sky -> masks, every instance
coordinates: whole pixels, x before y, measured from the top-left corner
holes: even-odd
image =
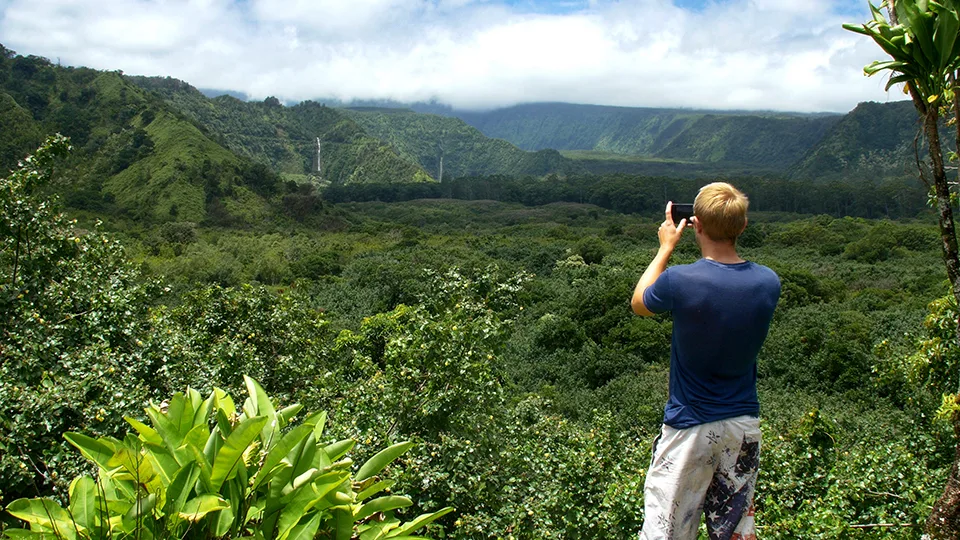
[[[847,112],[863,101],[896,101],[904,98],[899,90],[884,91],[883,76],[864,77],[862,68],[883,54],[870,39],[841,29],[842,22],[864,23],[870,14],[865,0],[0,0],[0,43],[18,53],[44,56],[62,64],[123,71],[128,74],[172,76],[198,87],[242,92],[257,100],[271,95],[292,103],[308,99],[390,99],[403,102],[436,100],[460,109],[482,110],[522,103],[552,101],[620,106],[830,112]]]

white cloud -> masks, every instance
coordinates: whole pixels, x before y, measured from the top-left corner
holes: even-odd
[[[150,75],[171,75],[197,86],[243,91],[259,99],[271,95],[293,100],[328,97],[412,100],[438,99],[460,107],[490,107],[547,100],[632,106],[846,111],[862,100],[887,100],[881,79],[864,79],[860,70],[882,52],[868,40],[840,29],[841,22],[865,20],[866,15],[840,17],[834,12],[855,0],[788,2],[781,0],[746,0],[708,1],[700,11],[688,11],[663,0],[589,0],[579,11],[551,14],[525,6],[522,11],[491,0],[247,0],[237,3],[226,0],[102,0],[96,3],[77,0],[7,0],[0,4],[0,42],[18,52],[60,58],[64,63]]]

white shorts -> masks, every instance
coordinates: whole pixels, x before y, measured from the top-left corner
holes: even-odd
[[[702,514],[706,513],[707,531],[711,540],[756,540],[753,501],[758,470],[761,435],[758,418],[741,416],[684,429],[677,429],[664,425],[654,444],[653,454],[644,489],[644,524],[639,536],[641,540],[696,540]]]

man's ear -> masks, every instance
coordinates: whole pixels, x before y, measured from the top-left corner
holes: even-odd
[[[744,220],[744,225],[740,233],[741,234],[744,232],[747,227],[748,222],[748,218],[745,217]]]
[[[702,225],[699,220],[696,216],[692,216],[690,221],[693,225],[694,228],[697,233],[702,233]]]

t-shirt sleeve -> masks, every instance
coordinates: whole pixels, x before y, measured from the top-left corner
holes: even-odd
[[[643,296],[644,306],[650,311],[654,313],[661,313],[669,311],[673,309],[673,296],[670,281],[670,269],[668,268],[662,273],[654,283],[644,291]]]

